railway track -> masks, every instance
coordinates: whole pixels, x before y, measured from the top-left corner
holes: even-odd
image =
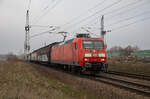
[[[100,76],[90,77],[90,76],[86,78],[88,78],[92,80],[93,80],[104,83],[110,85],[121,88],[122,89],[128,90],[132,92],[136,92],[135,93],[149,97],[150,97],[150,86],[145,85],[136,83],[134,82],[127,81],[114,78],[104,76]]]
[[[134,74],[122,72],[113,71],[109,71],[108,74],[118,75],[128,77],[139,79],[150,81],[150,76],[142,75]]]
[[[148,83],[149,79],[148,77],[150,76],[138,75],[138,76],[134,74],[132,74],[126,75],[129,73],[124,73],[119,72],[115,73],[104,73],[99,75],[93,76],[86,76],[88,75],[81,76],[95,81],[101,82],[106,84],[111,85],[115,87],[117,87],[123,89],[128,90],[132,92],[137,93],[137,94],[145,96],[150,97],[150,85],[144,84],[138,82],[134,82],[134,80],[128,80],[120,79],[119,77],[117,78],[116,76],[112,76],[112,74],[115,75],[122,77],[126,77],[132,79],[137,79],[137,80],[139,79],[143,81],[146,80]]]
[[[115,78],[110,77],[103,75],[98,75],[94,76],[88,75],[82,75],[76,74],[69,72],[64,71],[64,70],[54,68],[52,68],[57,70],[60,71],[67,73],[71,75],[77,76],[82,78],[86,78],[92,80],[106,84],[111,85],[115,87],[117,87],[123,89],[128,90],[132,92],[139,94],[137,95],[141,95],[145,96],[150,97],[150,86],[142,84],[137,83],[135,82],[123,80]],[[129,76],[124,75],[117,73],[114,75],[118,75],[122,76],[120,75],[127,77],[131,77]],[[110,74],[110,75],[114,73],[107,73],[105,74]],[[140,78],[134,77],[132,78],[136,78],[138,79]],[[43,65],[42,63],[41,65]],[[46,64],[45,66],[47,66]]]

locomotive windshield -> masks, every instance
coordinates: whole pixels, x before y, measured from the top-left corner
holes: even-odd
[[[104,45],[103,41],[99,40],[83,40],[83,47],[86,49],[104,49]]]

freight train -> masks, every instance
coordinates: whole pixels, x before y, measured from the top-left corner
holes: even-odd
[[[64,42],[57,42],[53,43],[41,48],[34,51],[27,56],[29,61],[39,63],[50,64],[48,65],[58,66],[61,68],[63,68],[69,71],[75,72],[79,72],[81,73],[85,72],[89,72],[93,74],[96,74],[102,71],[107,71],[108,64],[107,63],[106,47],[102,38],[92,38],[87,34],[79,34],[74,38]]]

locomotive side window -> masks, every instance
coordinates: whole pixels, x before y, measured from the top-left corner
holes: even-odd
[[[104,49],[104,45],[103,41],[99,40],[83,40],[83,48],[88,49]]]

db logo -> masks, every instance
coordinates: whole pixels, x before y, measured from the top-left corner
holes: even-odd
[[[97,55],[98,54],[93,54],[93,57],[96,57]]]

